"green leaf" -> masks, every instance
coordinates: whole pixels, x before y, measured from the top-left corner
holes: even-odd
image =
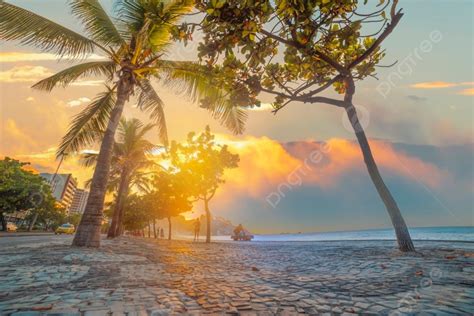
[[[200,101],[205,103],[205,108],[217,119],[234,133],[239,134],[243,132],[247,115],[245,110],[230,103],[225,96],[228,91],[224,91],[222,87],[218,87],[213,80],[213,74],[205,67],[196,63],[185,62],[161,61],[158,66],[158,74],[162,75],[161,82],[166,86],[172,87],[175,91],[183,93],[189,96],[192,101]]]
[[[18,41],[23,45],[30,45],[39,48],[44,51],[54,52],[60,56],[68,55],[70,57],[83,57],[93,52],[95,46],[101,47],[97,43],[77,33],[47,19],[29,11],[7,3],[0,1],[0,40]]]
[[[78,151],[84,147],[92,144],[100,139],[109,122],[110,114],[116,103],[116,94],[115,87],[106,89],[109,89],[106,92],[99,94],[97,98],[82,111],[74,117],[66,134],[62,139],[57,151],[57,157],[61,156],[65,154]]]
[[[78,17],[82,21],[85,28],[88,33],[94,40],[99,42],[106,46],[112,44],[119,46],[125,43],[114,24],[101,5],[98,0],[75,0],[71,2],[72,13]]]
[[[33,88],[48,91],[48,92],[58,85],[65,87],[71,83],[82,77],[93,76],[106,75],[108,79],[112,78],[116,70],[116,63],[109,61],[99,61],[97,62],[92,62],[76,65],[61,71],[52,76],[42,80],[31,87]]]
[[[141,90],[138,101],[138,108],[139,108],[150,113],[150,118],[154,120],[158,129],[160,139],[166,147],[168,144],[168,137],[166,121],[164,112],[163,107],[164,107],[164,103],[153,88],[151,84],[148,80],[142,80],[140,83],[140,90]]]

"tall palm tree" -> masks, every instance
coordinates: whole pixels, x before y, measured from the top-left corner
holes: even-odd
[[[128,120],[122,118],[119,124],[116,137],[116,141],[113,148],[109,181],[109,189],[116,192],[116,198],[113,208],[112,222],[108,232],[108,237],[113,238],[121,234],[122,229],[123,209],[124,202],[127,197],[132,184],[139,189],[146,190],[143,186],[146,182],[146,175],[142,170],[156,166],[153,161],[149,159],[149,155],[157,147],[143,137],[154,127],[154,123],[145,125],[137,119],[132,119]],[[98,159],[98,155],[94,153],[85,153],[82,158],[82,163],[86,166],[91,166],[96,164]]]
[[[138,107],[150,113],[151,118],[156,122],[162,142],[167,145],[166,125],[163,109],[163,102],[151,84],[150,79],[156,77],[166,84],[178,86],[178,90],[184,91],[194,100],[205,100],[205,107],[235,132],[241,132],[246,115],[240,108],[232,106],[212,81],[206,68],[190,62],[165,60],[166,50],[171,42],[174,27],[181,17],[191,11],[194,0],[116,0],[116,16],[109,16],[97,0],[70,0],[72,14],[80,20],[87,36],[78,33],[34,13],[3,1],[0,2],[0,39],[17,41],[21,44],[33,46],[42,50],[55,53],[59,59],[66,57],[81,62],[37,83],[32,87],[50,92],[56,86],[65,87],[84,76],[99,75],[106,76],[110,84],[104,92],[98,95],[95,100],[74,118],[57,151],[57,158],[76,152],[84,146],[100,141],[100,149],[91,185],[91,190],[85,210],[73,241],[74,246],[100,247],[100,229],[102,218],[104,199],[108,180],[115,133],[125,105],[134,92],[138,92]],[[83,62],[85,57],[94,52],[98,52],[105,56],[105,60],[90,62]],[[104,136],[98,137],[96,130],[105,130]]]

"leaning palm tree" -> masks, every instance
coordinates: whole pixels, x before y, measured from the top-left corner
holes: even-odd
[[[112,222],[107,234],[110,239],[120,235],[121,231],[123,216],[123,206],[132,184],[140,190],[147,190],[143,186],[146,182],[146,174],[143,170],[152,168],[157,166],[153,161],[149,159],[149,155],[158,147],[153,144],[144,138],[147,133],[156,125],[150,124],[145,125],[137,119],[132,119],[128,120],[122,118],[119,124],[116,137],[116,141],[113,149],[111,161],[111,167],[109,179],[109,190],[115,192],[116,197],[113,208]],[[86,166],[91,166],[97,164],[98,155],[94,153],[87,153],[82,156],[82,163]]]
[[[32,87],[49,92],[57,86],[65,87],[82,77],[104,75],[110,83],[105,91],[97,96],[95,100],[74,118],[57,151],[57,158],[77,151],[96,142],[100,142],[100,149],[91,185],[91,190],[85,210],[73,241],[74,246],[100,247],[100,228],[102,220],[104,198],[108,180],[115,133],[125,105],[131,96],[137,91],[139,108],[150,113],[151,118],[156,122],[162,143],[167,144],[167,133],[162,101],[149,80],[154,77],[185,92],[194,100],[205,100],[205,108],[236,132],[241,132],[246,115],[240,108],[234,108],[212,81],[206,68],[190,62],[170,61],[165,58],[172,39],[172,33],[176,24],[182,16],[191,12],[194,0],[117,0],[115,4],[115,16],[109,16],[97,0],[71,0],[70,4],[73,14],[81,21],[87,36],[75,32],[34,13],[0,0],[0,40],[19,41],[20,44],[33,46],[45,51],[56,53],[59,59],[66,57],[75,61],[82,61],[91,53],[98,52],[104,56],[105,60],[77,64],[37,83]],[[104,134],[98,137],[96,130],[105,130]]]

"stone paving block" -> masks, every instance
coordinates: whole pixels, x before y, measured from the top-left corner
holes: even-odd
[[[42,316],[82,316],[80,312],[76,309],[59,309],[57,310],[52,310],[42,314]]]
[[[59,245],[52,250],[44,247],[26,248],[10,255],[28,255],[29,260],[18,260],[13,267],[1,266],[2,257],[0,253],[0,282],[0,296],[0,300],[9,299],[0,303],[0,314],[48,303],[55,303],[54,310],[80,307],[82,311],[92,313],[108,309],[115,314],[149,314],[151,309],[169,310],[172,315],[202,313],[222,315],[227,312],[237,311],[241,314],[318,314],[327,312],[371,314],[388,313],[398,308],[398,303],[420,286],[420,279],[415,273],[421,268],[427,276],[433,268],[442,270],[444,275],[429,288],[417,289],[421,296],[416,302],[416,312],[431,311],[471,314],[474,295],[469,279],[472,273],[469,269],[461,269],[474,261],[460,254],[453,260],[446,261],[440,249],[418,247],[424,256],[400,256],[392,247],[385,244],[353,247],[344,243],[336,248],[317,243],[295,244],[284,246],[247,244],[245,248],[231,243],[216,243],[211,245],[183,242],[148,241],[140,239],[124,239],[128,241],[106,241],[100,250],[74,249]],[[248,268],[239,264],[242,260],[248,263]],[[67,258],[59,264],[57,258]],[[254,271],[249,267],[258,267]]]

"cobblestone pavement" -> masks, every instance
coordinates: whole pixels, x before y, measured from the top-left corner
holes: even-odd
[[[474,311],[474,253],[473,244],[421,242],[416,243],[419,254],[404,255],[395,250],[393,242],[267,242],[236,243],[226,242],[208,244],[183,241],[157,241],[149,239],[122,238],[112,241],[104,240],[101,250],[70,248],[68,240],[17,246],[3,247],[0,256],[0,315],[198,315],[206,313],[251,315],[342,314],[378,314],[401,315],[409,314],[438,315],[459,314],[472,315]]]

